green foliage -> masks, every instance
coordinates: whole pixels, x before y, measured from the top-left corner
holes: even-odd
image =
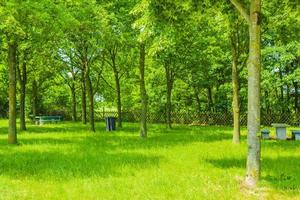
[[[32,86],[34,81],[38,81],[38,95],[39,113],[49,113],[54,110],[71,111],[71,93],[70,88],[74,83],[78,112],[80,112],[81,72],[84,51],[89,61],[89,73],[94,89],[96,110],[108,109],[115,110],[117,101],[115,73],[112,67],[111,53],[115,53],[115,66],[120,82],[123,110],[138,110],[140,101],[138,79],[139,43],[144,42],[146,46],[146,86],[149,97],[149,111],[164,114],[166,101],[166,84],[165,67],[169,67],[174,75],[174,86],[172,92],[173,111],[206,112],[208,109],[219,112],[231,111],[231,40],[234,35],[240,54],[238,58],[241,111],[245,111],[247,107],[247,70],[245,66],[248,55],[248,31],[245,22],[238,16],[229,2],[208,0],[199,2],[190,0],[178,1],[151,1],[141,0],[131,1],[123,0],[105,1],[68,0],[46,1],[29,0],[25,1],[0,1],[0,30],[1,106],[7,104],[7,85],[6,60],[7,42],[14,41],[18,43],[18,60],[20,65],[27,62],[27,114],[32,113]],[[299,43],[299,8],[294,1],[276,1],[263,3],[263,54],[262,91],[263,111],[296,112],[295,84],[299,83],[299,58],[300,54]],[[209,105],[208,89],[212,92],[212,105]],[[6,116],[5,106],[1,110],[1,116]],[[247,1],[243,1],[244,5],[248,6]],[[282,99],[280,93],[284,94]]]

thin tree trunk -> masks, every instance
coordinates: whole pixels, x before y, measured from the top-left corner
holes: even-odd
[[[82,114],[82,123],[85,124],[87,123],[87,119],[86,104],[86,85],[85,74],[85,70],[83,67],[82,72],[82,78],[81,76],[82,86],[81,98]]]
[[[25,131],[26,129],[25,112],[26,89],[27,77],[26,63],[26,59],[24,57],[24,59],[21,70],[19,66],[17,68],[19,84],[20,84],[20,129],[21,131]]]
[[[261,0],[251,0],[250,9],[250,22],[249,26],[250,42],[249,49],[248,72],[248,148],[247,167],[246,184],[250,186],[256,186],[258,180],[260,176],[260,140],[257,135],[260,130],[260,82],[261,60]]]
[[[89,75],[88,73],[86,78],[87,82],[87,85],[89,101],[89,109],[90,125],[90,130],[94,132],[95,132],[95,128],[94,111],[94,97],[93,88],[91,80],[89,76]]]
[[[37,88],[38,90],[37,86],[37,82],[34,78],[32,85],[32,111],[33,119],[34,121],[37,114]]]
[[[77,120],[77,111],[76,106],[77,108],[76,97],[76,90],[75,83],[73,82],[71,87],[72,103],[72,121],[76,122]]]
[[[240,142],[240,116],[239,97],[239,83],[238,76],[239,78],[238,71],[238,58],[236,44],[234,44],[235,40],[232,40],[232,77],[233,97],[232,101],[233,117],[233,143],[237,144],[238,143]]]
[[[122,109],[121,96],[121,92],[120,83],[119,74],[115,72],[115,77],[116,87],[117,103],[118,120],[118,127],[121,128],[122,128]]]
[[[147,136],[147,114],[148,100],[145,85],[144,72],[145,74],[145,45],[146,44],[142,43],[140,45],[140,63],[139,67],[140,73],[140,88],[141,106],[141,118],[140,131],[140,135],[142,138],[146,138]]]
[[[16,43],[13,43],[9,42],[8,47],[8,55],[9,75],[9,119],[8,138],[8,143],[11,144],[17,144],[17,138],[16,119],[16,61],[17,47]]]
[[[121,96],[120,79],[120,72],[117,67],[116,62],[117,48],[113,48],[108,50],[109,56],[110,54],[111,63],[109,63],[111,66],[113,70],[115,80],[116,88],[117,105],[118,119],[117,118],[118,123],[118,127],[121,128],[122,128],[122,105]]]

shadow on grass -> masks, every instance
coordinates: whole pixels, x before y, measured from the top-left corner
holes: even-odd
[[[51,139],[51,132],[46,132],[49,130],[48,127],[41,127],[41,129],[44,129],[45,133],[49,133],[49,137],[43,138],[22,138],[18,140],[25,144],[43,144],[41,143],[50,144],[63,144],[72,143],[76,144],[80,148],[86,148],[86,145],[99,146],[102,150],[123,149],[139,149],[162,148],[167,148],[179,145],[182,146],[187,145],[191,143],[198,142],[213,142],[225,140],[230,140],[232,136],[226,132],[223,131],[222,128],[214,128],[210,129],[206,127],[202,128],[178,127],[172,129],[162,128],[159,126],[150,127],[149,133],[151,133],[147,139],[141,139],[138,134],[138,131],[128,132],[130,130],[139,130],[133,127],[128,127],[116,132],[100,132],[87,134],[88,136],[80,134],[76,136],[76,132],[68,137],[64,137],[60,140],[59,136],[53,137]],[[69,129],[68,127],[63,128],[65,129],[53,128],[58,132],[68,132],[72,133],[73,128]]]
[[[213,142],[231,139],[231,135],[230,128],[218,127],[199,127],[177,126],[170,130],[160,125],[153,125],[149,126],[149,138],[140,140],[138,132],[138,124],[132,124],[126,125],[123,129],[113,132],[108,133],[99,131],[94,134],[87,132],[88,127],[81,124],[67,123],[55,125],[57,124],[42,126],[28,126],[28,135],[25,137],[19,137],[19,141],[23,144],[20,148],[11,149],[10,147],[2,146],[4,151],[0,152],[1,161],[0,164],[0,175],[9,176],[15,178],[29,178],[31,177],[39,179],[64,179],[74,177],[91,177],[96,176],[100,177],[119,176],[134,175],[136,170],[144,168],[158,167],[161,157],[157,156],[131,152],[141,149],[148,149],[155,148],[159,149],[172,147],[178,145],[182,146],[196,142]],[[98,123],[97,129],[104,129],[104,124]],[[32,151],[21,147],[28,145]],[[1,138],[0,143],[4,143],[4,138]],[[64,135],[58,133],[65,133],[69,133]],[[48,146],[41,147],[44,144]],[[43,133],[42,135],[37,133]]]
[[[4,135],[8,134],[8,127],[4,127],[2,125],[0,128],[0,135]]]
[[[139,169],[148,168],[158,166],[160,157],[154,156],[146,156],[142,154],[128,153],[107,153],[98,151],[93,153],[89,152],[67,154],[60,152],[19,152],[11,154],[0,154],[1,159],[0,166],[0,175],[7,176],[14,178],[58,179],[64,179],[75,177],[104,177],[102,178],[113,176],[128,176],[133,175]]]
[[[273,187],[279,190],[287,191],[296,192],[300,193],[300,173],[299,175],[300,167],[300,157],[292,156],[285,156],[287,157],[269,158],[263,158],[261,165],[262,173],[262,180],[266,181]],[[246,159],[226,158],[228,159],[212,159],[206,161],[218,168],[224,169],[233,168],[241,168],[246,169]]]
[[[282,140],[284,141],[277,140],[273,140],[271,141],[263,141],[261,144],[262,148],[273,149],[271,150],[277,151],[279,149],[290,150],[294,149],[299,148],[300,143],[299,141],[291,140]]]
[[[231,140],[231,127],[208,127],[186,126],[182,126],[174,125],[174,129],[169,129],[162,125],[149,125],[149,137],[145,140],[140,139],[139,134],[139,124],[129,124],[125,123],[123,128],[114,132],[105,132],[105,128],[104,123],[97,123],[97,130],[95,134],[90,133],[90,137],[85,136],[89,134],[88,129],[88,125],[84,125],[80,123],[71,123],[67,122],[62,124],[54,124],[42,126],[29,125],[26,133],[30,134],[33,133],[31,138],[23,137],[19,136],[19,142],[23,144],[65,144],[74,143],[80,146],[84,145],[86,143],[100,146],[102,148],[111,150],[112,148],[131,149],[167,148],[179,145],[185,145],[196,142],[215,142],[225,140]],[[61,138],[59,138],[61,133],[69,133]],[[35,134],[44,134],[44,137],[35,136]],[[74,140],[74,138],[85,140],[85,142]],[[5,142],[0,140],[0,143],[7,143]],[[107,142],[111,145],[106,145]],[[82,133],[88,133],[83,135]]]

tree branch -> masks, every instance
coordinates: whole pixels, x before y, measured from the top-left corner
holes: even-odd
[[[240,4],[239,0],[230,0],[230,1],[236,8],[245,19],[246,20],[249,25],[250,23],[250,17],[248,13],[241,3]]]

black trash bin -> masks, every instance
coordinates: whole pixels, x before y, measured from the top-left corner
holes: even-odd
[[[105,118],[106,126],[106,131],[112,131],[116,130],[116,118],[114,117],[107,117]]]

